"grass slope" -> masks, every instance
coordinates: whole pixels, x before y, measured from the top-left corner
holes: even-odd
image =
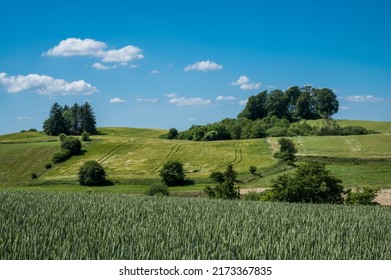
[[[93,192],[136,193],[142,193],[149,185],[161,182],[158,174],[165,161],[178,160],[183,163],[188,178],[195,181],[195,185],[175,188],[179,192],[199,192],[210,182],[208,178],[211,172],[224,170],[228,164],[233,164],[242,182],[241,188],[252,188],[269,187],[273,179],[285,172],[291,172],[292,168],[278,165],[272,155],[278,148],[278,138],[206,142],[179,141],[160,139],[158,137],[167,131],[155,129],[121,128],[99,128],[100,135],[92,136],[92,141],[83,143],[84,154],[75,157],[48,170],[43,167],[50,161],[52,156],[59,149],[60,143],[57,137],[51,137],[38,132],[19,133],[0,136],[0,185],[15,188],[28,185],[30,189],[40,190],[85,191],[87,188],[80,188],[77,183],[77,172],[85,160],[96,160],[105,167],[109,179],[116,182],[116,186],[95,188]],[[298,147],[300,160],[315,160],[327,162],[327,167],[338,177],[342,179],[345,187],[351,187],[367,185],[383,188],[391,188],[391,175],[389,171],[391,166],[391,133],[391,122],[342,121],[349,125],[362,125],[377,131],[382,130],[383,134],[378,134],[359,136],[292,137]],[[250,166],[256,166],[262,177],[250,177],[248,170]],[[39,179],[31,180],[31,173],[38,173]]]

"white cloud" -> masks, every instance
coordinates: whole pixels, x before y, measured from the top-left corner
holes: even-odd
[[[236,86],[240,86],[240,89],[243,90],[253,90],[258,89],[262,86],[261,85],[260,83],[250,83],[250,79],[247,76],[243,75],[236,81],[231,83],[232,85]]]
[[[216,99],[216,100],[221,101],[231,101],[236,100],[236,98],[232,96],[218,96]]]
[[[68,82],[62,79],[55,79],[49,76],[43,75],[34,74],[13,76],[9,76],[5,73],[0,73],[0,86],[4,87],[9,93],[18,93],[24,91],[31,91],[36,92],[40,94],[47,95],[53,95],[60,94],[64,95],[75,94],[91,94],[97,91],[96,87],[92,86],[91,84],[87,83],[83,80]]]
[[[260,88],[261,84],[259,83],[247,83],[249,84],[244,84],[240,86],[240,89],[245,90],[255,90]]]
[[[340,106],[339,109],[345,111],[349,109],[349,107],[345,106]]]
[[[174,97],[176,98],[171,98],[169,101],[169,103],[174,104],[180,106],[188,106],[203,105],[207,105],[211,103],[211,101],[206,99],[200,98],[196,98]]]
[[[246,100],[240,100],[238,104],[242,106],[246,105],[248,101],[248,99],[244,99]]]
[[[44,55],[49,56],[61,56],[65,57],[74,56],[87,56],[100,58],[102,62],[113,63],[120,63],[125,65],[129,62],[137,59],[141,59],[144,57],[141,49],[135,46],[129,45],[119,49],[113,49],[107,50],[107,44],[103,42],[95,41],[97,40],[89,39],[69,38],[65,40],[62,40],[58,45],[47,51]],[[96,68],[103,71],[108,69],[102,69]]]
[[[161,72],[157,70],[153,70],[152,69],[151,74],[158,74]]]
[[[84,39],[84,40],[77,38],[69,38],[61,41],[58,45],[48,51],[43,55],[52,56],[61,56],[65,57],[72,56],[100,56],[108,46],[104,43],[90,39]]]
[[[95,63],[91,66],[94,68],[98,70],[106,70],[118,68],[117,67],[116,65],[111,66],[107,66],[97,62],[98,63]]]
[[[16,120],[32,120],[33,118],[34,117],[24,116],[20,116],[16,118],[18,119]]]
[[[184,68],[184,72],[185,71],[197,70],[205,72],[215,70],[220,70],[224,67],[212,61],[208,60],[205,61],[202,61],[195,63],[191,65],[188,65]]]
[[[139,102],[154,103],[155,103],[159,100],[156,98],[148,98],[144,99],[140,97],[139,97],[135,99],[137,100],[135,101]]]
[[[169,93],[164,95],[166,96],[164,97],[171,98],[177,97],[177,94],[173,93]]]
[[[127,102],[125,100],[118,97],[116,98],[114,98],[110,99],[110,103],[122,103]]]
[[[247,76],[243,75],[238,79],[238,80],[232,83],[232,85],[242,85],[246,84],[250,82],[250,80]]]
[[[361,95],[356,95],[354,96],[349,96],[345,98],[347,101],[356,102],[366,102],[377,103],[382,102],[386,99],[377,97],[370,95],[365,95],[367,96]]]

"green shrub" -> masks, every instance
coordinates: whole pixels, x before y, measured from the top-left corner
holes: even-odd
[[[207,194],[209,198],[226,199],[239,199],[240,197],[240,191],[239,187],[235,186],[235,181],[238,173],[233,170],[233,166],[231,163],[224,172],[223,175],[223,180],[221,180],[217,181],[217,185],[213,187],[207,186],[203,191]]]
[[[250,166],[249,170],[250,174],[254,175],[256,172],[257,171],[257,167],[255,166]]]
[[[288,163],[292,163],[297,160],[295,154],[297,153],[297,149],[294,144],[293,141],[287,138],[280,138],[278,141],[278,142],[280,146],[280,150],[274,154],[274,157],[280,160]]]
[[[67,150],[63,149],[59,152],[55,153],[53,157],[52,158],[52,162],[56,164],[57,163],[63,162],[69,159],[71,156],[70,152]]]
[[[168,133],[167,135],[167,139],[175,139],[178,135],[179,134],[177,130],[178,129],[172,128],[171,128]]]
[[[90,134],[89,133],[84,131],[81,135],[81,137],[82,141],[87,142],[87,141],[91,141],[90,136]]]
[[[31,179],[37,179],[38,177],[36,173],[32,173],[31,175]]]
[[[250,192],[243,194],[242,197],[244,200],[257,201],[261,200],[261,193],[256,192],[254,191],[250,191]]]
[[[69,151],[69,152],[71,156],[80,154],[81,150],[81,143],[79,139],[72,137],[67,137],[61,144],[61,148]]]
[[[97,162],[92,160],[90,161],[86,161],[80,169],[78,174],[79,178],[79,181],[80,185],[91,186],[101,186],[105,184],[106,182],[106,173],[103,167]]]
[[[52,168],[52,164],[51,163],[47,163],[45,166],[46,169],[51,169]]]
[[[183,166],[180,162],[176,161],[172,161],[174,162],[168,162],[164,164],[159,174],[161,177],[164,183],[168,186],[176,186],[180,185],[184,183],[185,174],[184,173]]]
[[[309,162],[297,168],[295,174],[289,175],[286,174],[278,177],[276,181],[273,184],[269,199],[279,201],[294,202],[317,203],[328,203],[339,204],[343,203],[343,197],[344,191],[342,185],[341,186],[342,181],[331,175],[330,171],[326,169],[324,164],[316,162]]]
[[[224,175],[223,173],[218,171],[215,171],[211,173],[210,177],[213,181],[217,183],[221,183],[224,182]]]
[[[63,133],[62,132],[59,136],[60,141],[63,142],[67,139],[67,135]]]
[[[152,185],[145,193],[145,195],[150,196],[169,196],[169,190],[167,186],[165,185]]]
[[[379,190],[379,189],[375,188],[371,188],[367,186],[363,187],[364,188],[359,187],[353,192],[352,190],[348,190],[346,195],[345,202],[348,205],[353,205],[357,204],[364,205],[376,205],[377,203],[373,201],[376,197]]]

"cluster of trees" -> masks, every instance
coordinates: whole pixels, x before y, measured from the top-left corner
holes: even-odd
[[[284,91],[277,89],[270,92],[266,91],[263,91],[256,95],[249,98],[245,108],[237,117],[244,117],[253,120],[260,119],[269,116],[275,116],[281,119],[285,118],[291,121],[295,119],[318,119],[322,118],[326,119],[330,118],[333,114],[337,113],[339,108],[339,103],[337,97],[331,89],[326,88],[318,89],[311,86],[297,87],[299,86],[294,86]]]
[[[353,126],[341,127],[333,120],[328,119],[324,120],[321,126],[311,126],[306,121],[296,122],[290,122],[286,119],[280,119],[275,116],[268,116],[264,118],[255,120],[254,121],[247,118],[243,118],[233,119],[227,118],[219,122],[205,125],[194,125],[188,130],[179,132],[174,139],[200,141],[230,140],[233,139],[246,139],[270,137],[283,137],[306,136],[316,135],[320,136],[327,135],[362,135],[370,133],[367,129],[357,126]],[[164,138],[173,139],[167,137]]]
[[[52,106],[49,114],[49,118],[44,121],[43,128],[45,133],[52,136],[57,136],[61,134],[72,135],[81,135],[84,131],[92,135],[97,135],[96,122],[96,118],[91,105],[87,102],[83,105],[79,105],[76,103],[71,107],[65,105],[64,107],[60,106],[56,101]]]
[[[236,119],[227,118],[218,122],[205,125],[194,125],[188,130],[178,133],[175,128],[172,128],[167,135],[162,136],[162,138],[200,141],[207,141],[272,137],[285,137],[316,135],[360,135],[369,133],[366,129],[358,126],[341,127],[334,121],[330,117],[338,111],[339,105],[337,97],[332,90],[325,88],[319,89],[309,86],[301,87],[295,86],[283,91],[279,90],[265,91],[249,98],[246,106]],[[324,119],[322,126],[311,126],[304,121],[312,119]]]

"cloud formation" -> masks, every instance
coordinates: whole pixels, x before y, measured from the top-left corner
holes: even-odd
[[[135,101],[140,102],[151,103],[155,103],[159,100],[156,98],[143,98],[139,97],[135,99],[137,100]]]
[[[192,106],[203,105],[207,105],[211,103],[211,101],[207,99],[199,98],[193,98],[177,97],[173,97],[175,98],[171,98],[169,101],[170,104],[174,104],[180,106]]]
[[[117,68],[117,66],[115,65],[111,66],[107,66],[102,64],[98,62],[96,63],[95,63],[91,66],[94,68],[98,70],[108,70]]]
[[[127,102],[125,100],[118,97],[116,98],[114,98],[110,99],[110,103],[122,103]]]
[[[247,76],[243,75],[236,81],[231,83],[234,86],[240,86],[240,89],[243,90],[255,90],[260,88],[261,86],[261,84],[259,83],[250,83],[250,79]]]
[[[204,72],[220,70],[224,67],[212,61],[208,60],[205,61],[201,61],[190,65],[190,64],[185,67],[184,70],[186,72],[194,70],[202,71]]]
[[[231,101],[236,100],[236,98],[232,96],[219,96],[215,99],[218,101]]]
[[[356,102],[366,102],[377,103],[385,101],[385,100],[386,99],[377,97],[370,95],[365,95],[367,96],[361,95],[356,95],[354,96],[348,96],[345,98],[347,101]]]
[[[34,74],[13,76],[9,76],[4,72],[0,74],[0,86],[5,88],[9,93],[18,93],[24,91],[30,91],[45,95],[58,95],[83,94],[87,95],[97,91],[96,87],[95,87],[88,83],[83,80],[68,82],[62,79],[55,79],[49,76],[43,75]]]
[[[240,100],[238,104],[242,106],[246,105],[248,101],[248,99],[244,99],[246,100]]]
[[[47,51],[44,55],[49,56],[60,56],[64,57],[77,56],[87,56],[99,58],[101,59],[101,62],[112,63],[118,63],[126,65],[129,62],[137,59],[141,59],[144,57],[140,48],[130,45],[124,47],[119,49],[108,49],[107,44],[103,42],[98,41],[91,39],[69,38],[61,41],[58,45]],[[102,69],[96,68],[103,71],[108,69]]]
[[[152,69],[151,74],[158,74],[161,72],[157,70],[153,70]]]

